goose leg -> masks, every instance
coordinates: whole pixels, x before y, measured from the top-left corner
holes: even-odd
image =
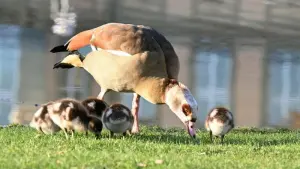
[[[132,103],[132,112],[134,119],[134,121],[131,132],[132,134],[137,133],[139,133],[139,129],[138,116],[139,107],[140,97],[138,94],[134,93]]]
[[[107,91],[106,89],[101,89],[101,90],[98,96],[97,97],[98,99],[103,100],[104,96]]]

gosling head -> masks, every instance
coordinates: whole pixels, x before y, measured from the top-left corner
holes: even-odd
[[[102,121],[97,117],[93,116],[90,116],[90,120],[88,124],[88,130],[93,133],[95,134],[96,138],[98,138],[102,135],[101,134],[103,127]]]

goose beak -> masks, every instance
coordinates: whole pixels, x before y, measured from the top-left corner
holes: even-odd
[[[183,112],[179,111],[176,112],[175,110],[175,113],[184,124],[186,126],[188,133],[192,138],[196,138],[196,134],[194,126],[195,126],[196,118],[193,118],[189,116],[186,116]]]
[[[186,124],[187,129],[189,134],[192,138],[196,138],[196,133],[194,127],[194,122],[190,121],[187,121]]]

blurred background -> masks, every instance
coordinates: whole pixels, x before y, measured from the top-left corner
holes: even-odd
[[[199,107],[197,127],[202,129],[207,112],[215,106],[224,106],[232,110],[237,126],[272,127],[279,127],[300,128],[300,12],[300,0],[294,0],[127,0],[0,0],[0,125],[6,125],[12,123],[28,124],[33,114],[38,109],[33,105],[64,97],[80,99],[98,95],[100,88],[89,74],[82,69],[52,70],[53,65],[64,57],[66,53],[53,54],[48,51],[55,46],[64,43],[73,35],[81,31],[93,28],[109,22],[117,22],[148,25],[163,33],[174,46],[176,51],[180,58],[181,67],[179,80],[186,84],[192,91],[198,102]],[[145,124],[154,124],[163,127],[184,127],[166,105],[153,105],[142,99],[140,113],[140,121]],[[132,94],[122,94],[110,92],[105,98],[110,104],[117,101],[131,107]],[[80,51],[85,54],[92,50],[87,46]]]

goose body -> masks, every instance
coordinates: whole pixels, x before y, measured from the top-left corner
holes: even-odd
[[[81,32],[74,36],[64,45],[54,47],[50,52],[69,52],[66,58],[54,65],[54,68],[66,68],[79,67],[83,68],[90,73],[101,87],[101,91],[98,96],[99,99],[103,99],[105,93],[111,90],[118,92],[128,92],[134,94],[132,105],[132,113],[134,117],[134,122],[132,130],[133,134],[139,132],[138,121],[139,101],[141,97],[154,104],[167,104],[171,110],[175,113],[186,126],[190,135],[195,137],[194,124],[197,118],[196,114],[198,110],[198,106],[196,101],[187,87],[183,84],[177,81],[179,70],[180,69],[178,58],[170,42],[161,34],[154,29],[147,26],[117,23],[109,23],[93,29]],[[90,44],[94,51],[90,52],[85,58],[76,51],[80,48]]]

